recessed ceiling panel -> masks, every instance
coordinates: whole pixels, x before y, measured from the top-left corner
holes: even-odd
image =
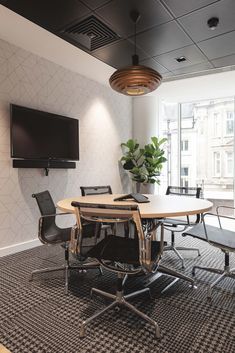
[[[206,62],[204,63],[203,63],[186,67],[179,69],[173,70],[172,72],[176,75],[180,75],[190,73],[202,72],[203,71],[213,69],[213,65],[211,63],[207,62]]]
[[[159,63],[165,66],[168,70],[179,69],[182,67],[188,66],[200,63],[206,61],[207,61],[207,59],[202,53],[195,45],[191,45],[183,48],[178,49],[156,57],[155,58]],[[187,60],[179,62],[175,59],[183,57]]]
[[[213,60],[212,61],[212,62],[215,67],[219,67],[234,66],[235,64],[235,54],[234,54],[232,55],[231,55],[220,58]]]
[[[162,73],[163,81],[165,78],[169,78],[175,75],[173,73],[168,71],[169,72],[167,72],[163,74]]]
[[[167,73],[168,71],[165,67],[160,64],[153,59],[151,58],[147,59],[146,59],[142,61],[140,61],[140,65],[143,65],[151,68],[159,72],[160,74]]]
[[[170,9],[174,14],[177,17],[181,16],[198,9],[202,7],[204,7],[212,3],[219,1],[220,0],[163,0]]]
[[[195,42],[197,42],[214,37],[219,35],[230,31],[235,30],[235,0],[224,0],[213,4],[207,7],[194,12],[179,19],[179,21]],[[219,20],[218,26],[213,30],[210,29],[207,24],[208,19],[213,17],[217,17]]]
[[[104,5],[109,2],[111,1],[109,0],[82,0],[80,1],[84,3],[84,5],[85,5],[91,9],[94,10]]]
[[[83,4],[77,0],[40,0],[36,1],[28,0],[8,0],[5,6],[9,7],[12,10],[20,14],[33,22],[42,26],[43,27],[52,31],[59,29],[78,18],[88,15],[91,11]]]
[[[149,28],[169,21],[173,18],[162,5],[158,0],[114,0],[109,3],[105,6],[98,10],[97,9],[97,13],[109,23],[113,26],[119,35],[128,36],[133,35],[134,31],[134,26],[133,22],[130,17],[130,10],[137,10],[141,16],[137,24],[137,32],[142,31]]]
[[[106,63],[108,63],[115,68],[119,68],[123,67],[127,65],[132,65],[132,56],[134,53],[134,45],[130,42],[127,40],[123,40],[113,44],[100,49],[93,52],[93,55],[102,61]],[[144,52],[137,48],[137,53],[139,56],[140,60],[144,59],[146,58],[146,54]]]
[[[172,21],[137,35],[137,43],[141,48],[152,56],[160,55],[160,54],[180,48],[188,45],[193,44],[191,40],[178,25],[175,21]]]
[[[202,42],[198,43],[198,45],[200,48],[205,54],[209,59],[213,59],[230,55],[235,53],[235,31],[216,37],[212,38]]]

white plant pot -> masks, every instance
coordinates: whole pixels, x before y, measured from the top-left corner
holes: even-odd
[[[147,183],[136,183],[136,191],[137,193],[146,194],[154,194],[155,188],[155,184]]]

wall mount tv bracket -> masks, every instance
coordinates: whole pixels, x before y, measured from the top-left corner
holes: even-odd
[[[47,159],[49,160],[35,160],[13,159],[13,168],[43,168],[45,171],[45,175],[48,176],[49,174],[49,169],[74,169],[76,168],[76,164],[75,162],[67,161],[62,161]]]

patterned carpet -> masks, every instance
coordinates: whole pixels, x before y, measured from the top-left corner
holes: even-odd
[[[104,316],[88,326],[87,335],[83,340],[79,339],[79,329],[81,321],[102,308],[107,304],[103,298],[95,297],[92,301],[89,296],[90,287],[96,287],[113,292],[115,288],[115,276],[107,272],[101,277],[97,270],[91,270],[87,273],[72,272],[70,280],[70,291],[68,296],[64,296],[64,287],[63,272],[37,276],[33,282],[28,281],[31,270],[63,263],[63,250],[59,247],[50,247],[42,246],[9,256],[0,259],[0,342],[13,353],[112,353],[116,352],[129,353],[143,353],[147,352],[162,353],[235,353],[235,280],[227,279],[220,283],[213,291],[213,300],[210,304],[206,298],[206,282],[212,281],[217,275],[197,271],[197,289],[193,289],[185,282],[179,281],[162,295],[161,291],[172,279],[163,275],[151,287],[152,301],[146,295],[132,300],[133,304],[148,315],[157,320],[160,326],[162,335],[161,340],[155,340],[153,333],[153,328],[125,309],[118,312],[108,312]],[[194,263],[217,267],[222,267],[224,258],[221,252],[206,244],[192,239],[184,239],[178,235],[177,244],[184,245],[198,246],[202,252],[202,256],[197,258],[195,252],[184,252],[187,269],[184,273],[189,274]],[[162,264],[180,270],[180,263],[172,252],[166,252],[163,257]],[[132,278],[127,281],[126,288],[127,292],[140,288],[142,284],[141,278]],[[235,258],[234,253],[231,257],[231,265],[235,266]]]

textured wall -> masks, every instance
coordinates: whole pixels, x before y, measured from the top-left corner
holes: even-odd
[[[121,154],[120,143],[132,136],[132,110],[131,99],[113,92],[110,88],[97,83],[8,43],[0,40],[0,248],[10,245],[37,238],[37,222],[39,214],[34,201],[31,197],[31,193],[49,189],[55,201],[67,197],[80,194],[80,185],[110,184],[115,192],[120,192],[122,188],[119,172],[118,161]],[[33,108],[78,118],[80,123],[80,160],[77,164],[76,170],[51,170],[48,177],[44,176],[43,170],[37,169],[13,169],[10,157],[10,126],[9,103],[13,103]]]

